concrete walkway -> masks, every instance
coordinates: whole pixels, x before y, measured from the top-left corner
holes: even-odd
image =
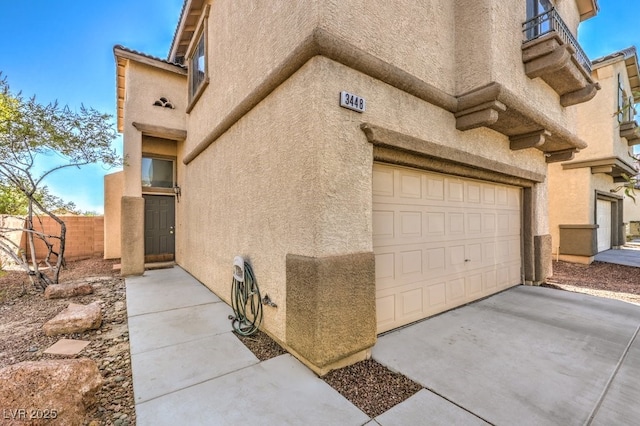
[[[640,307],[616,301],[538,287],[517,287],[489,298],[380,337],[373,351],[374,359],[424,385],[424,390],[372,420],[288,354],[261,363],[233,336],[228,316],[232,309],[180,268],[171,269],[148,271],[143,277],[127,278],[127,303],[137,421],[139,425],[227,425],[244,423],[258,425],[339,425],[476,424],[521,425],[636,424],[640,416]]]
[[[602,262],[618,264],[627,266],[640,267],[640,244],[634,243],[636,244],[629,244],[624,246],[620,249],[612,249],[601,252],[595,255],[594,260]]]
[[[126,278],[127,303],[135,404],[138,425],[236,425],[240,424],[261,425],[363,425],[369,418],[289,354],[261,362],[233,335],[228,317],[233,312],[226,304],[182,269],[177,268],[147,271],[143,277]]]

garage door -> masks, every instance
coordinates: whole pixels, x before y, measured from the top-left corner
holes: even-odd
[[[373,164],[373,240],[375,260],[378,333],[383,332],[464,304],[521,283],[521,205],[519,188],[388,165]]]
[[[597,231],[597,251],[599,252],[607,250],[611,248],[611,201],[597,200],[596,209],[596,222],[598,226]]]

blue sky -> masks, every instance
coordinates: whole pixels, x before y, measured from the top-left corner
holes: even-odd
[[[112,0],[106,1],[54,0],[0,0],[0,51],[2,55],[0,70],[7,77],[14,92],[21,91],[26,96],[35,95],[40,102],[47,103],[55,100],[76,110],[83,104],[115,116],[115,64],[112,51],[113,45],[120,44],[153,55],[165,58],[168,51],[182,6],[183,0]],[[600,0],[600,13],[595,17],[582,23],[579,30],[579,40],[588,56],[593,59],[633,45],[640,47],[640,27],[637,23],[640,12],[640,2],[636,0]],[[103,212],[103,175],[113,172],[98,165],[58,172],[46,181],[53,193],[75,203],[81,210]],[[120,137],[113,145],[121,152],[122,142]]]
[[[162,58],[166,58],[182,6],[182,0],[105,0],[91,1],[69,0],[0,0],[0,71],[7,78],[13,92],[21,91],[26,98],[35,95],[39,102],[46,104],[55,100],[76,110],[83,104],[115,116],[115,63],[112,49],[114,45],[121,44]],[[53,193],[68,201],[73,201],[83,211],[103,212],[103,176],[113,171],[97,165],[55,172],[46,182]],[[120,136],[113,145],[121,153],[122,141]]]

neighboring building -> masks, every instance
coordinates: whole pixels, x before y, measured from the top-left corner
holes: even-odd
[[[634,189],[627,194],[627,191],[624,191],[624,211],[623,218],[626,230],[626,237],[628,241],[640,238],[640,182],[637,181],[640,176],[636,175],[634,185]],[[639,158],[640,160],[640,144],[633,145],[634,167],[637,174],[640,169]]]
[[[619,247],[625,243],[624,205],[633,201],[624,199],[624,191],[620,188],[626,182],[625,175],[632,178],[636,173],[632,156],[632,146],[640,143],[640,137],[635,119],[635,102],[633,94],[640,90],[640,83],[636,50],[632,47],[593,61],[593,78],[601,85],[601,89],[593,101],[578,106],[578,133],[589,145],[571,161],[549,165],[549,217],[554,253],[559,259],[583,263],[591,263],[598,252]]]
[[[122,274],[143,274],[145,260],[172,259],[228,302],[234,255],[249,258],[261,289],[278,307],[265,306],[263,329],[318,373],[368,357],[378,334],[520,284],[540,284],[550,275],[551,245],[547,215],[547,163],[569,160],[587,144],[577,135],[574,105],[590,100],[599,88],[591,77],[590,64],[574,37],[579,22],[597,14],[596,0],[558,0],[556,10],[549,1],[437,0],[403,2],[348,0],[333,2],[307,0],[284,2],[186,0],[166,62],[116,45],[119,130],[124,134],[125,164],[121,197],[109,191],[111,207],[121,198],[121,213],[106,211],[121,228],[121,247],[105,249],[122,257]]]

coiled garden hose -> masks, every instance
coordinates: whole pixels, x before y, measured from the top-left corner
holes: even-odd
[[[248,336],[253,334],[258,330],[262,320],[262,306],[259,288],[251,267],[247,262],[244,262],[243,281],[234,274],[231,291],[231,302],[235,317],[229,317],[232,321],[232,326],[235,332],[243,336]]]

